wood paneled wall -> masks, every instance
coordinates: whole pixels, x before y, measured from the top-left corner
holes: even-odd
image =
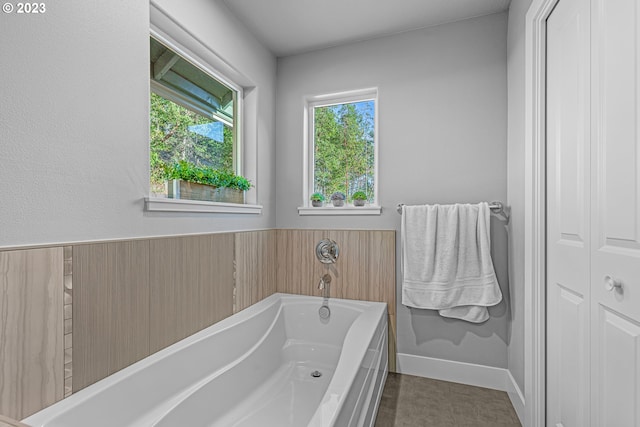
[[[30,427],[23,424],[16,420],[5,417],[0,415],[0,427]]]
[[[333,230],[283,230],[278,231],[277,292],[322,296],[322,291],[318,289],[319,277],[328,272],[332,277],[330,297],[372,301],[387,302],[389,313],[395,313],[395,278],[395,231]],[[332,239],[339,245],[339,256],[336,264],[323,264],[316,258],[315,249],[317,243],[324,238]]]
[[[235,300],[234,313],[242,310],[276,292],[277,229],[263,231],[236,233],[235,240],[235,261],[236,265],[235,274]]]
[[[258,231],[76,245],[65,247],[0,252],[0,411],[0,415],[21,419],[53,403],[73,391],[77,391],[133,363],[277,292],[311,295],[323,295],[317,288],[320,276],[328,271],[332,276],[331,297],[387,302],[389,314],[390,368],[395,371],[395,231],[267,230]],[[341,248],[337,264],[323,265],[315,258],[315,246],[323,237],[335,240]]]
[[[233,311],[233,275],[234,235],[231,233],[151,240],[151,319],[150,348],[153,353],[219,321],[231,315]]]
[[[232,314],[233,306],[233,279],[234,235],[230,233],[209,235],[74,246],[73,384],[73,392],[77,391]]]
[[[74,295],[73,314],[73,392],[77,391],[113,373],[150,354],[149,347],[149,241],[144,241],[121,242],[73,246],[73,291]]]
[[[16,419],[21,419],[63,398],[64,390],[64,372],[63,368],[64,350],[63,309],[63,248],[54,248],[0,252],[0,414]]]
[[[282,229],[277,231],[277,292],[321,296],[322,292],[318,287],[320,277],[326,273],[331,274],[330,297],[383,302],[387,302],[389,317],[389,353],[390,369],[395,372],[395,360],[396,348],[395,331],[396,319],[395,230],[314,230],[298,229],[292,230]],[[339,256],[336,264],[323,264],[316,258],[315,251],[316,243],[325,238],[333,240],[339,245]]]

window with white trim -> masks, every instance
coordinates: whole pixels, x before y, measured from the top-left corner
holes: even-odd
[[[214,71],[189,59],[178,47],[169,47],[154,37],[150,37],[150,184],[152,196],[168,197],[164,177],[167,167],[178,164],[196,174],[201,172],[203,167],[214,169],[221,172],[223,177],[242,174],[240,156],[241,149],[239,103],[242,97],[241,88],[217,75]]]
[[[344,207],[353,207],[353,196],[357,193],[364,193],[366,197],[366,206],[378,206],[378,172],[377,89],[366,89],[354,91],[308,97],[306,101],[306,132],[307,140],[305,170],[305,207],[311,206],[310,196],[319,192],[324,198],[326,206],[332,206],[331,196],[336,193],[342,193],[346,198]]]

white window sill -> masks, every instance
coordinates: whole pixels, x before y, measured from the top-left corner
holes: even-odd
[[[262,214],[262,205],[227,203],[202,201],[179,199],[174,199],[154,197],[145,197],[145,211],[156,212],[185,212],[208,213],[223,213],[246,214]]]
[[[381,206],[373,205],[368,205],[361,207],[350,206],[336,207],[331,206],[315,207],[298,207],[298,214],[302,216],[305,215],[381,215]]]

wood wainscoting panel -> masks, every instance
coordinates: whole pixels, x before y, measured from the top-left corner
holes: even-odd
[[[315,246],[321,239],[327,237],[327,233],[323,231],[309,230],[277,229],[277,292],[306,295],[321,295],[321,291],[317,289],[320,277],[326,272],[332,270],[332,266],[320,263],[317,259],[315,253]],[[330,286],[331,296],[335,296],[335,286]],[[335,277],[335,271],[331,276]]]
[[[326,273],[331,274],[330,297],[381,302],[386,302],[390,317],[389,328],[390,370],[395,371],[395,327],[396,305],[395,230],[329,230],[281,229],[277,232],[277,292],[321,296],[323,292],[317,288],[321,276]],[[333,240],[339,245],[339,256],[335,264],[323,264],[316,258],[315,251],[316,243],[325,238]]]
[[[109,375],[130,365],[150,355],[149,338],[149,326],[150,322],[149,305],[149,241],[129,241],[111,244],[116,268],[115,276],[111,286],[110,298],[111,304],[110,310],[111,320],[109,359]]]
[[[119,242],[73,246],[73,255],[73,392],[77,391],[149,355],[149,247],[149,241],[125,241]]]
[[[73,261],[74,265],[73,280],[74,303],[73,308],[73,331],[74,349],[73,354],[74,372],[72,378],[72,391],[77,391],[107,376],[109,371],[109,342],[110,334],[109,327],[110,309],[109,304],[110,300],[109,291],[110,269],[115,269],[115,266],[109,265],[108,244],[79,245],[73,248]]]
[[[227,233],[202,236],[202,242],[199,249],[206,255],[200,265],[198,281],[200,298],[197,307],[198,320],[197,325],[199,331],[233,314],[233,294],[234,254],[235,238],[234,233]]]
[[[367,290],[368,300],[388,303],[388,312],[395,317],[396,309],[396,276],[395,261],[396,257],[395,236],[395,231],[369,231],[368,234],[369,241],[367,259],[367,276],[369,280],[369,286]]]
[[[0,414],[16,419],[22,419],[63,398],[64,390],[64,366],[63,259],[63,248],[51,248],[0,252]]]
[[[323,292],[317,288],[321,276],[326,273],[332,276],[330,291],[330,297],[383,302],[388,302],[388,313],[395,314],[395,230],[299,230],[284,229],[278,230],[277,245],[278,260],[277,265],[277,292],[321,296]],[[339,245],[339,256],[336,264],[322,264],[315,256],[315,246],[324,237],[333,240]]]
[[[241,232],[235,234],[235,294],[234,313],[242,310],[276,292],[276,230],[267,230],[263,231]]]
[[[0,416],[0,427],[30,427],[16,420],[5,417],[1,415]]]
[[[150,345],[151,353],[155,352],[184,338],[232,314],[233,310],[233,279],[234,237],[233,233],[156,239],[150,241]]]

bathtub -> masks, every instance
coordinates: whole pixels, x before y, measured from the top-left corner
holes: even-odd
[[[34,427],[122,427],[275,426],[279,427],[372,426],[387,374],[387,304],[336,299],[329,299],[331,314],[328,320],[320,319],[318,311],[323,298],[275,294],[258,303],[136,363],[23,420],[25,424]]]

